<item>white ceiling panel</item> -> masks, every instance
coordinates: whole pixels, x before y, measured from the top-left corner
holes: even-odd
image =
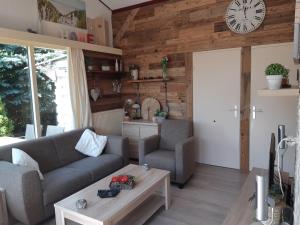
[[[102,0],[105,4],[113,10],[114,10],[130,6],[142,3],[152,1],[150,0]]]

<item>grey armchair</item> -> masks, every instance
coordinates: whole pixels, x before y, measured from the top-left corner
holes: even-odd
[[[164,120],[161,125],[161,136],[156,135],[143,139],[139,140],[139,164],[142,165],[146,163],[151,167],[156,168],[163,169],[167,170],[171,172],[171,181],[177,183],[181,189],[194,172],[195,164],[195,158],[194,139],[192,135],[193,131],[192,122],[184,120]]]

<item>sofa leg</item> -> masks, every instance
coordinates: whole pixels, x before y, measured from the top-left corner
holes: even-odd
[[[1,188],[0,189],[0,225],[9,225],[8,216],[7,207],[6,203],[5,190]]]
[[[186,184],[178,184],[178,188],[181,189],[183,189],[185,185]]]

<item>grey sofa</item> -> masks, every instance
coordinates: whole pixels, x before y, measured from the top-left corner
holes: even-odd
[[[193,126],[191,121],[181,120],[164,120],[161,125],[161,132],[160,136],[156,135],[143,139],[139,140],[139,161],[140,165],[147,163],[151,167],[158,168],[167,170],[171,172],[171,181],[178,183],[181,189],[194,172],[195,164],[195,154],[193,132]]]
[[[24,224],[33,225],[37,224],[54,215],[54,203],[55,203],[112,173],[117,170],[128,164],[128,139],[117,136],[109,136],[107,145],[103,154],[96,158],[91,157],[87,157],[75,150],[75,146],[85,129],[80,129],[49,137],[45,137],[38,139],[1,147],[0,150],[0,187],[4,188],[6,192],[8,210],[11,217]],[[12,147],[18,148],[26,152],[39,163],[40,169],[44,176],[44,180],[40,180],[37,172],[24,167],[13,165],[11,162],[11,151]]]

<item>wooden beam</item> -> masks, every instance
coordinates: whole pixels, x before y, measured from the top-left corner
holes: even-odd
[[[189,120],[193,120],[193,53],[186,53],[185,56],[185,74],[187,83],[186,96],[186,102],[187,106],[186,111],[186,118]]]
[[[133,9],[127,17],[124,23],[119,31],[116,36],[114,40],[114,46],[119,46],[120,42],[122,39],[125,33],[129,28],[138,12],[141,9],[137,8],[135,9]]]
[[[0,189],[0,225],[7,225],[9,224],[8,219],[8,215],[6,203],[5,190],[1,188]]]
[[[149,1],[138,4],[133,5],[117,9],[113,10],[112,9],[113,14],[119,13],[121,12],[130,10],[143,7],[159,3],[169,1],[167,0],[151,0],[153,1]]]
[[[241,60],[241,79],[240,102],[240,157],[240,170],[248,174],[249,170],[249,158],[250,136],[250,111],[251,89],[251,47],[242,47]]]

